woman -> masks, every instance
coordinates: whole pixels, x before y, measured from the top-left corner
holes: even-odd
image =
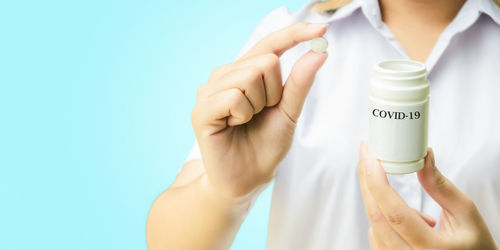
[[[147,238],[150,249],[228,249],[252,203],[264,186],[275,178],[269,228],[268,249],[423,249],[428,248],[451,249],[496,249],[495,241],[500,241],[500,132],[500,101],[497,96],[500,91],[500,9],[494,0],[377,1],[373,0],[334,1],[323,3],[312,1],[294,14],[283,7],[269,14],[258,27],[234,63],[217,68],[199,91],[197,104],[191,114],[197,142],[173,185],[154,202],[148,221]],[[359,155],[359,142],[367,139],[368,85],[373,67],[379,60],[410,59],[425,62],[431,86],[429,145],[436,151],[428,150],[425,167],[418,174],[386,176],[378,163],[363,145]],[[330,43],[327,53],[312,52],[304,42],[323,35]],[[439,229],[434,225],[439,217]]]

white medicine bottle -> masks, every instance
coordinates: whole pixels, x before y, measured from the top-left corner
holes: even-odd
[[[415,172],[423,168],[425,155],[427,151],[429,88],[429,83],[426,77],[427,71],[424,63],[408,60],[382,61],[375,66],[375,70],[370,86],[369,130],[368,145],[370,152],[379,159],[386,173],[395,174],[405,174]]]

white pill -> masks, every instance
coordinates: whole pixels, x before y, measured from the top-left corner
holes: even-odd
[[[325,52],[328,46],[328,40],[323,37],[319,37],[310,41],[311,49],[316,52],[319,53]]]

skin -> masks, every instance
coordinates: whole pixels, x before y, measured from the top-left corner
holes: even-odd
[[[316,73],[327,58],[327,54],[309,51],[297,61],[284,85],[280,71],[279,58],[284,52],[298,44],[321,36],[326,32],[327,26],[319,24],[298,23],[268,35],[258,43],[245,55],[233,63],[215,69],[206,83],[198,90],[197,103],[192,113],[192,122],[203,159],[187,162],[172,185],[156,199],[149,213],[146,230],[146,236],[149,249],[228,249],[232,242],[253,201],[264,187],[273,179],[276,167],[290,149],[297,120]],[[422,32],[427,30],[432,34],[441,32],[445,21],[452,21],[425,13],[435,7],[433,1],[427,1],[407,15],[402,15],[395,10],[404,11],[401,5],[418,4],[411,0],[381,1],[384,19],[412,59],[426,59],[437,37],[421,33],[418,37],[410,31]],[[423,245],[415,245],[412,237],[429,235],[431,246],[448,246],[444,240],[452,238],[436,237],[432,228],[436,223],[434,219],[413,210],[410,219],[419,221],[418,228],[427,228],[416,233],[391,224],[387,227],[374,226],[373,221],[370,235],[372,246],[385,249],[379,242],[387,242],[388,246],[397,246],[405,244],[417,248]],[[475,214],[467,223],[449,224],[473,236],[470,242],[477,243],[477,239],[490,239],[486,233],[485,227],[471,201],[463,195],[450,197],[456,201],[442,208],[464,207],[470,209],[464,213]],[[378,204],[381,211],[375,222],[393,221],[400,217],[391,216],[378,202],[388,202],[402,207],[399,198],[393,195],[391,200],[374,194],[374,189],[388,190],[381,177],[370,184],[372,204]],[[414,25],[419,28],[405,30],[399,23],[413,23],[419,16],[437,20]],[[449,5],[440,6],[448,16],[461,5],[462,1],[447,1]],[[449,194],[448,189],[437,189],[432,197],[440,197]],[[453,223],[455,214],[447,212],[440,218]],[[426,183],[428,174],[424,174],[421,182]],[[366,205],[367,209],[373,210],[374,206]]]
[[[425,62],[442,32],[457,14],[465,2],[465,0],[405,0],[401,1],[387,0],[380,0],[381,11],[382,19],[389,28],[410,58],[417,61]]]
[[[284,157],[290,148],[297,120],[300,114],[306,96],[313,82],[316,72],[323,64],[327,57],[327,53],[308,52],[296,62],[283,87],[279,62],[279,56],[299,42],[307,41],[321,36],[326,32],[327,26],[323,24],[298,23],[268,36],[253,47],[247,54],[232,64],[220,67],[214,70],[209,80],[198,92],[197,104],[192,113],[192,121],[202,155],[203,162],[198,160],[190,162],[182,170],[174,184],[156,200],[151,209],[147,225],[147,240],[150,249],[228,249],[240,225],[247,213],[252,200],[257,196],[261,188],[272,180],[275,168]]]
[[[366,143],[362,143],[360,151],[360,161],[358,167],[358,174],[367,214],[372,225],[368,231],[371,249],[478,249],[489,250],[498,249],[487,227],[478,210],[470,198],[458,189],[436,168],[432,149],[428,149],[424,168],[418,172],[418,179],[426,191],[442,208],[440,219],[440,228],[437,230],[433,228],[436,224],[434,219],[409,207],[393,188],[389,184],[385,173],[379,161],[370,155]]]

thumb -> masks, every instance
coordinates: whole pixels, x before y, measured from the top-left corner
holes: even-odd
[[[444,176],[441,173],[436,167],[433,150],[429,147],[425,161],[424,168],[418,172],[418,178],[421,184],[429,195],[444,209],[449,210],[453,215],[465,210],[469,210],[473,204],[469,197],[462,192]]]
[[[289,76],[284,86],[282,97],[278,107],[293,121],[296,122],[301,112],[303,104],[311,86],[312,86],[316,73],[323,64],[327,57],[327,53],[320,53],[309,51],[297,61],[293,67]]]

